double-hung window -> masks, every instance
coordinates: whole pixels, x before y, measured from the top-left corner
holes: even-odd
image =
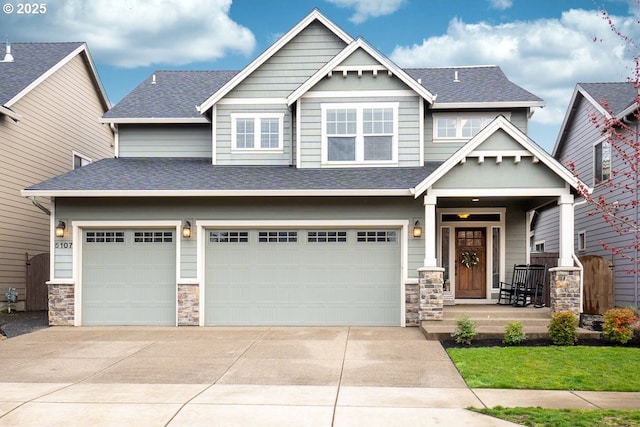
[[[232,130],[232,149],[240,151],[279,151],[283,150],[283,126],[284,114],[231,114]]]
[[[605,140],[595,145],[594,152],[594,172],[596,183],[608,180],[610,178],[611,170],[611,154],[610,145],[609,141]]]
[[[323,162],[331,164],[346,163],[397,163],[398,117],[398,103],[369,103],[367,104],[322,104],[323,153]]]

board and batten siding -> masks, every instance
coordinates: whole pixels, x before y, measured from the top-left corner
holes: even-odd
[[[252,221],[277,220],[291,221],[318,220],[327,221],[392,220],[409,221],[414,218],[424,221],[424,208],[421,201],[408,197],[404,198],[382,197],[378,198],[358,197],[330,198],[281,198],[256,197],[252,198],[214,198],[201,200],[194,198],[185,198],[178,205],[170,199],[156,198],[147,200],[117,199],[57,199],[56,204],[56,214],[72,221],[139,221],[142,228],[147,220],[176,220],[187,218],[194,220],[247,220]],[[180,265],[182,278],[196,278],[197,274],[196,265],[197,259],[196,237],[189,239],[183,239],[181,244]],[[424,255],[424,239],[408,238],[408,270],[405,275],[411,278],[417,278],[417,269],[423,265]],[[69,278],[72,272],[71,259],[66,250],[56,250],[55,259],[55,271],[58,278]],[[70,233],[64,240],[72,241]]]
[[[276,104],[254,105],[223,103],[216,107],[216,128],[215,143],[216,149],[215,164],[220,165],[292,165],[292,115],[285,103],[281,105]],[[232,150],[232,122],[231,115],[240,113],[244,114],[248,113],[257,115],[274,113],[283,115],[283,150]]]
[[[119,141],[118,145],[119,157],[167,157],[212,158],[211,124],[159,124],[141,125],[119,124]]]
[[[337,54],[346,46],[344,42],[322,24],[316,21],[303,30],[272,56],[228,94],[225,98],[285,98],[289,95]]]
[[[377,97],[325,98],[302,98],[299,102],[297,113],[300,117],[300,168],[315,168],[322,167],[322,118],[321,106],[325,103],[356,103],[399,102],[398,119],[398,167],[420,166],[420,142],[419,135],[420,123],[419,104],[421,100],[418,96],[396,97],[389,97],[379,96]]]
[[[94,161],[113,156],[113,135],[109,127],[98,122],[106,110],[98,94],[88,68],[80,54],[72,59],[10,107],[22,116],[19,123],[0,115],[0,131],[3,154],[0,160],[0,200],[3,207],[0,212],[0,297],[3,301],[7,287],[17,287],[20,302],[25,299],[25,252],[31,256],[49,251],[50,218],[19,193],[24,188],[73,169],[73,151]],[[50,208],[48,200],[41,197],[38,201]]]

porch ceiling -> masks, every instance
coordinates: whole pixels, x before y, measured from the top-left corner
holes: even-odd
[[[473,208],[496,207],[503,207],[511,205],[520,205],[526,210],[534,209],[546,204],[557,202],[557,198],[549,196],[529,197],[531,196],[521,196],[509,197],[502,196],[498,197],[480,197],[478,201],[474,201],[469,197],[438,197],[437,208]]]

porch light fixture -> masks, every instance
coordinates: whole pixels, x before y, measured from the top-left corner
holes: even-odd
[[[64,221],[59,221],[55,229],[55,236],[58,237],[62,237],[64,236],[64,232],[66,228],[66,225]]]
[[[412,230],[412,234],[414,238],[418,238],[422,237],[423,230],[420,224],[419,220],[416,220],[414,224],[414,226]]]
[[[190,221],[186,220],[182,228],[182,236],[185,238],[191,238],[192,234],[191,224]]]
[[[459,213],[461,214],[457,214],[458,218],[462,219],[466,219],[469,218],[470,214],[468,213]]]

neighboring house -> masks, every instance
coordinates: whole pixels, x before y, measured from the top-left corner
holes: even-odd
[[[150,324],[169,325],[416,325],[418,321],[418,267],[445,268],[445,298],[450,302],[495,303],[500,281],[511,276],[512,264],[528,262],[526,212],[549,201],[562,204],[564,232],[572,237],[572,201],[577,179],[526,136],[532,109],[545,105],[541,99],[513,83],[495,66],[401,69],[361,38],[354,39],[315,10],[241,71],[157,71],[102,117],[104,122],[116,127],[116,157],[26,188],[22,195],[54,198],[56,220],[68,224],[55,255],[55,268],[51,283],[53,323],[79,325]],[[565,238],[560,264],[573,264],[570,238]],[[465,267],[459,261],[464,253],[475,254],[476,264]]]
[[[38,199],[35,204],[21,196],[20,191],[28,186],[105,157],[113,157],[113,133],[108,126],[98,121],[110,105],[101,86],[86,45],[82,43],[14,43],[10,45],[0,44],[0,145],[2,149],[0,162],[0,302],[3,307],[8,287],[17,288],[19,300],[18,309],[25,309],[26,253],[30,256],[50,252],[50,230],[55,217],[44,214],[53,208],[48,199]]]
[[[594,117],[600,120],[607,117],[630,120],[635,123],[637,89],[632,82],[617,82],[613,83],[577,83],[552,154],[562,165],[574,161],[576,173],[585,184],[592,188],[594,197],[604,194],[610,202],[618,201],[622,205],[631,201],[632,196],[637,199],[638,195],[629,193],[610,194],[609,189],[599,183],[611,176],[615,179],[624,179],[619,176],[612,175],[612,171],[624,169],[622,160],[613,154],[606,136],[592,121]],[[638,269],[630,261],[619,256],[612,256],[611,251],[602,247],[601,241],[615,247],[625,247],[633,242],[633,234],[620,235],[606,223],[600,214],[588,215],[594,210],[592,206],[584,203],[582,198],[578,198],[576,202],[574,236],[576,255],[597,255],[607,258],[612,263],[614,270],[614,298],[616,306],[629,306],[638,307],[638,299],[640,295],[637,272],[631,274],[627,271]],[[558,252],[558,236],[554,226],[557,221],[558,211],[552,206],[538,210],[539,215],[535,221],[531,242],[533,251],[544,252]],[[637,208],[629,207],[627,212],[620,211],[619,214],[637,220],[638,216]],[[631,138],[637,138],[632,133]]]

